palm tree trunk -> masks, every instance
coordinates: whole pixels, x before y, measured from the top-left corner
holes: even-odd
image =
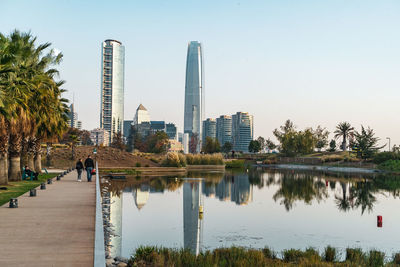
[[[32,153],[28,153],[27,158],[27,166],[28,166],[30,170],[34,170],[35,165],[34,164],[34,154]]]
[[[41,157],[41,139],[37,138],[36,138],[34,142],[34,168],[35,172],[40,173],[42,172]]]
[[[0,156],[0,185],[9,183],[8,182],[8,157],[7,153],[1,153]]]
[[[9,154],[10,160],[9,171],[8,175],[9,181],[19,181],[22,179],[21,174],[21,165],[20,167],[21,161],[21,147],[22,137],[21,133],[17,132],[15,132],[10,134],[9,141]]]
[[[41,156],[41,154],[39,153],[35,155],[34,160],[34,168],[35,172],[41,173],[42,171]]]
[[[9,181],[18,181],[22,180],[20,166],[20,156],[14,156],[10,157],[9,175],[9,177],[8,175]]]

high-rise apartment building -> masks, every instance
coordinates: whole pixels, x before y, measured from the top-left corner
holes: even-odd
[[[178,139],[177,138],[177,128],[175,124],[171,123],[167,123],[166,126],[166,132],[169,138],[169,139],[174,140]]]
[[[222,115],[220,117],[216,119],[216,131],[217,139],[219,142],[222,147],[226,142],[232,143],[232,116]]]
[[[212,137],[210,138],[216,139],[216,122],[214,119],[208,118],[207,120],[203,121],[203,133],[202,140],[203,144],[205,143],[206,137]]]
[[[102,55],[101,78],[101,100],[100,123],[100,128],[102,128],[109,132],[110,141],[115,133],[119,132],[123,133],[124,109],[124,53],[125,49],[121,42],[109,39],[102,42]]]
[[[248,152],[248,148],[250,143],[253,139],[254,130],[253,129],[253,116],[246,112],[238,112],[232,116],[232,136],[233,150],[237,151]]]
[[[185,93],[184,122],[184,133],[189,133],[191,140],[195,139],[191,137],[195,134],[198,141],[196,149],[199,153],[201,145],[200,139],[202,138],[202,122],[204,119],[204,72],[202,44],[196,41],[191,41],[188,45],[187,55],[186,70]]]

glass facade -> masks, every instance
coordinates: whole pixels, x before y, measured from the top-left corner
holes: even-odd
[[[248,147],[253,138],[254,131],[253,130],[253,116],[248,114],[247,112],[238,112],[234,115],[232,115],[232,134],[233,146],[233,150],[237,151],[248,152]]]
[[[166,126],[166,132],[170,140],[171,139],[176,140],[177,138],[177,126],[176,128],[175,124],[171,123],[167,123]]]
[[[201,42],[193,41],[188,44],[186,68],[185,95],[184,120],[184,133],[188,133],[190,135],[197,134],[198,139],[202,138],[202,122],[204,119],[204,71],[202,47]],[[200,151],[201,144],[199,143],[197,147],[197,152]]]
[[[216,129],[217,138],[221,146],[222,146],[227,142],[232,143],[232,116],[223,115],[216,119],[216,125],[217,131]]]
[[[208,118],[207,120],[203,121],[203,132],[202,141],[204,145],[206,138],[206,137],[210,137],[214,139],[216,139],[216,121],[213,119]]]
[[[102,44],[102,55],[101,78],[101,100],[100,123],[100,127],[106,130],[110,133],[110,141],[115,133],[119,132],[123,133],[124,111],[124,47],[121,42],[114,40],[105,40]]]

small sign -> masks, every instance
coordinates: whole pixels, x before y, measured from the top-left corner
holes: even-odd
[[[93,153],[96,154],[97,152],[96,148],[94,148]]]

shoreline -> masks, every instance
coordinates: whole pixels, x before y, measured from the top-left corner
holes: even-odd
[[[299,170],[303,170],[324,171],[334,172],[355,173],[372,174],[383,173],[387,173],[386,171],[375,169],[371,169],[352,167],[339,167],[331,166],[311,165],[307,165],[287,164],[263,164],[259,165],[253,165],[257,167],[273,168],[280,169]]]

